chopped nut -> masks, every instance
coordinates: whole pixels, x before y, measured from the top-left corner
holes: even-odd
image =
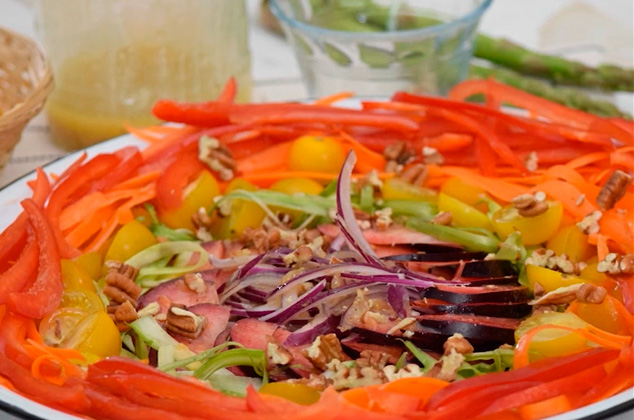
[[[387,379],[383,371],[372,367],[361,367],[357,366],[353,363],[346,362],[342,362],[338,359],[334,359],[327,365],[327,369],[324,373],[325,376],[333,381],[333,388],[336,390],[349,389],[363,386],[374,385],[385,383]]]
[[[442,225],[446,226],[451,224],[452,222],[453,216],[451,212],[442,211],[432,218],[431,223],[433,224]]]
[[[385,168],[385,172],[399,174],[401,174],[403,170],[403,165],[399,164],[394,160],[388,160],[386,163]]]
[[[185,283],[189,289],[199,294],[205,293],[207,286],[200,273],[187,273],[182,277]]]
[[[384,375],[387,377],[388,381],[392,381],[398,379],[409,377],[418,377],[423,376],[423,373],[418,365],[414,364],[408,364],[397,371],[395,365],[389,365],[384,367],[383,370]]]
[[[283,347],[273,342],[269,341],[267,344],[267,349],[266,353],[269,361],[274,364],[282,365],[286,365],[292,361],[292,354],[287,350]]]
[[[470,344],[468,340],[464,338],[461,334],[456,333],[447,339],[443,345],[444,355],[450,355],[454,351],[460,354],[464,355],[473,353],[474,347]]]
[[[553,250],[541,248],[540,249],[534,250],[529,257],[525,259],[525,264],[548,268],[557,271],[568,274],[580,274],[581,270],[586,266],[584,262],[575,263],[570,260],[566,254],[564,254],[557,256]]]
[[[397,141],[386,146],[383,152],[383,156],[388,160],[392,160],[395,161],[399,156],[406,148],[407,143],[404,141]]]
[[[576,224],[580,231],[586,234],[594,234],[599,233],[600,227],[598,222],[602,216],[602,211],[596,210],[585,216],[581,221]]]
[[[615,204],[624,196],[627,191],[628,186],[632,180],[632,176],[620,170],[615,170],[603,186],[599,192],[596,200],[598,207],[602,210],[608,210],[614,207]]]
[[[393,162],[398,165],[404,165],[410,162],[415,156],[415,152],[409,146],[409,144],[404,141],[398,141],[391,144],[386,147],[383,154],[388,162]]]
[[[422,150],[423,162],[426,164],[431,164],[440,165],[444,162],[444,158],[442,154],[435,148],[426,146],[423,146]]]
[[[392,216],[392,210],[389,206],[379,210],[376,210],[374,215],[375,217],[375,224],[378,229],[385,229],[391,225],[392,221],[391,214]]]
[[[167,312],[166,324],[166,328],[169,332],[181,335],[187,338],[194,339],[200,336],[207,320],[204,316],[199,316],[185,309],[184,310],[184,305],[177,305],[173,304]]]
[[[129,330],[129,323],[134,321],[138,319],[138,315],[135,309],[129,301],[127,301],[122,304],[112,304],[108,306],[107,311],[110,316],[113,320],[119,331],[123,332]]]
[[[427,176],[427,169],[425,165],[419,163],[406,167],[401,173],[399,178],[405,181],[414,185],[422,185]]]
[[[140,318],[144,316],[153,316],[159,313],[161,308],[158,302],[152,302],[146,306],[142,309],[137,312],[138,317]]]
[[[318,336],[310,346],[302,352],[316,368],[323,371],[327,369],[327,364],[334,360],[345,361],[350,359],[343,351],[339,340],[335,334],[331,333],[326,335]]]
[[[538,156],[536,152],[532,151],[527,154],[527,155],[524,160],[525,166],[528,171],[533,172],[537,171],[538,167]]]
[[[233,158],[230,150],[217,139],[206,136],[201,136],[199,140],[199,160],[207,164],[213,171],[217,172],[220,177],[223,181],[228,181],[232,179],[237,166],[236,162]]]
[[[389,359],[390,359],[390,355],[386,353],[381,351],[371,350],[364,350],[360,353],[360,357],[355,361],[356,365],[360,367],[373,367],[379,369],[383,369],[386,365]]]
[[[511,202],[518,211],[519,214],[524,217],[534,217],[544,213],[549,209],[548,204],[541,200],[541,201],[537,198],[542,198],[536,195],[528,194],[523,194],[512,199]]]
[[[456,379],[457,372],[460,367],[465,359],[464,355],[459,353],[454,349],[451,349],[449,355],[444,355],[441,359],[441,368],[440,372],[435,376],[439,379],[447,381],[452,381]]]
[[[281,382],[293,384],[300,384],[305,385],[318,390],[322,391],[324,390],[333,384],[333,381],[325,376],[324,374],[310,374],[309,378],[304,378],[290,379]]]
[[[313,250],[307,245],[301,245],[296,249],[283,257],[283,261],[286,266],[291,266],[295,264],[299,265],[305,263],[309,261],[313,258]]]
[[[614,253],[609,253],[604,260],[600,261],[597,266],[597,271],[600,272],[612,274],[634,274],[634,254],[621,255]]]
[[[598,304],[602,303],[607,295],[607,291],[605,288],[588,283],[585,283],[577,290],[576,297],[577,300],[582,303],[587,303]]]
[[[208,229],[212,227],[212,222],[211,218],[204,207],[200,207],[197,212],[192,215],[192,221],[194,225],[198,228],[203,228]]]
[[[105,279],[106,286],[104,287],[103,292],[111,301],[120,304],[129,301],[134,308],[137,304],[137,300],[141,293],[142,289],[134,281],[138,273],[138,269],[134,267],[115,261],[108,261],[106,265],[108,269]]]

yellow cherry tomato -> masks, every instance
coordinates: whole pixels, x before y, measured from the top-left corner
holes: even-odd
[[[486,205],[478,204],[479,201],[484,197],[488,197],[485,191],[481,188],[469,184],[460,178],[452,177],[443,183],[440,190],[442,193],[446,194],[482,211],[486,211]]]
[[[441,211],[452,213],[452,224],[457,227],[470,227],[483,228],[488,230],[492,230],[492,226],[488,216],[484,213],[469,205],[453,197],[441,192],[438,197],[438,209]]]
[[[116,233],[112,242],[109,247],[105,257],[105,261],[114,260],[124,262],[139,252],[152,245],[158,242],[153,233],[145,226],[137,220],[132,220],[121,227]]]
[[[599,262],[597,257],[593,257],[586,261],[586,266],[581,271],[579,277],[597,284],[601,283],[609,278],[606,274],[598,271],[597,268]]]
[[[552,250],[558,255],[564,254],[573,262],[585,261],[592,257],[595,253],[595,248],[588,243],[588,236],[579,230],[579,228],[575,225],[562,226],[553,237],[548,240],[547,244],[547,248]]]
[[[91,279],[95,280],[99,279],[102,274],[103,257],[101,253],[97,252],[88,252],[74,259],[75,263],[88,274]]]
[[[546,293],[559,289],[557,288],[588,282],[582,278],[572,275],[565,274],[560,272],[543,267],[527,264],[526,267],[526,273],[528,280],[529,286],[533,291],[536,283],[539,283],[544,289]]]
[[[87,314],[100,311],[105,311],[104,303],[94,291],[84,290],[73,290],[71,291],[66,291],[62,296],[60,304],[60,308],[73,308],[82,311]]]
[[[587,340],[582,336],[576,333],[565,330],[553,328],[554,329],[546,329],[536,334],[531,341],[529,345],[529,360],[533,362],[544,358],[561,356],[576,353],[584,350],[589,347]],[[571,313],[545,312],[528,318],[519,325],[515,333],[516,343],[525,334],[533,328],[544,325],[549,325],[564,326],[576,329],[587,327],[587,323],[576,315]]]
[[[518,230],[521,234],[523,244],[528,246],[542,244],[551,238],[557,231],[561,223],[563,212],[563,207],[559,202],[551,201],[545,201],[548,205],[548,209],[543,213],[533,217],[525,217],[520,215],[514,206],[508,206],[501,209],[494,213],[491,220],[494,228],[498,235],[504,239],[514,232]]]
[[[68,338],[67,347],[73,348],[83,353],[103,358],[111,356],[119,355],[121,350],[121,338],[120,333],[114,322],[105,311],[100,311],[91,314],[82,320],[76,328],[72,335]]]
[[[260,226],[266,215],[264,211],[260,206],[253,202],[240,199],[236,199],[231,202],[231,210],[229,215],[223,216],[216,214],[211,226],[210,231],[213,237],[221,239],[238,238],[248,228],[256,228]],[[257,191],[257,186],[241,178],[236,178],[230,182],[225,191],[225,195],[235,190]]]
[[[209,209],[214,203],[214,198],[219,194],[220,190],[218,183],[214,176],[208,170],[203,170],[197,179],[190,184],[183,192],[183,200],[182,204],[179,208],[167,211],[159,209],[158,215],[160,220],[166,225],[171,228],[184,228],[194,231],[195,227],[192,221],[192,215],[199,211],[200,208]]]
[[[396,178],[390,178],[384,181],[381,190],[382,198],[386,200],[414,200],[430,202],[435,204],[438,199],[438,194],[433,190],[411,184],[401,179],[394,177]]]
[[[311,136],[307,135],[294,140],[289,152],[288,159],[288,166],[290,170],[297,171],[304,171],[338,174],[345,159],[345,153],[338,141],[331,137],[327,137]]]
[[[261,394],[274,395],[294,402],[303,405],[310,405],[316,403],[320,398],[320,394],[318,390],[303,384],[296,384],[280,382],[273,383],[269,383],[262,386],[259,391]]]
[[[104,304],[95,292],[87,290],[71,290],[63,294],[59,308],[40,322],[39,331],[45,343],[52,346],[75,349],[92,357],[105,357],[120,354],[121,340],[119,332],[114,322],[106,312]]]
[[[306,178],[285,178],[277,181],[268,188],[271,190],[281,192],[291,195],[300,193],[318,195],[323,189],[322,185],[312,179]]]
[[[62,259],[60,263],[63,283],[65,290],[84,290],[95,291],[96,289],[92,279],[88,273],[78,264],[72,260]]]
[[[597,304],[589,303],[578,303],[576,314],[582,319],[588,323],[605,331],[615,334],[630,334],[627,329],[612,300],[610,299],[605,299],[602,303]]]

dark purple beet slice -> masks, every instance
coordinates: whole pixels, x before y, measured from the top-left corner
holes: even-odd
[[[436,299],[454,304],[475,303],[516,303],[527,302],[531,296],[528,288],[521,286],[511,286],[489,285],[476,287],[447,285],[443,284],[432,288],[425,289],[421,292],[421,296],[432,299]]]
[[[517,275],[517,271],[514,265],[508,260],[478,260],[474,261],[466,262],[462,271],[462,277],[498,277],[515,276]]]
[[[219,301],[214,282],[205,281],[205,287],[203,293],[198,293],[187,286],[183,278],[177,278],[163,283],[151,289],[140,297],[138,301],[137,309],[141,309],[153,302],[158,302],[161,306],[162,311],[165,312],[169,307],[168,302],[182,304],[188,307],[201,303],[212,303],[217,304]]]
[[[199,337],[195,339],[190,339],[177,335],[173,335],[177,340],[185,344],[193,351],[198,353],[208,349],[214,347],[217,338],[226,328],[228,324],[230,316],[230,309],[228,306],[206,303],[200,303],[187,308],[187,310],[197,315],[205,317],[207,321]]]
[[[527,303],[495,304],[497,303],[466,304],[458,305],[443,303],[432,303],[426,304],[422,301],[415,301],[412,305],[413,308],[427,314],[442,314],[446,313],[453,314],[476,315],[496,317],[507,318],[522,318],[529,315],[533,308]]]
[[[422,332],[429,331],[445,335],[450,336],[456,333],[462,334],[467,339],[475,339],[489,341],[497,341],[510,344],[514,343],[514,332],[520,322],[518,319],[488,317],[484,316],[456,314],[442,314],[440,315],[425,315],[418,317],[418,322],[422,327]]]

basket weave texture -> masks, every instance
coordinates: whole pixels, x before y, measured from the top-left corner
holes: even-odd
[[[45,55],[35,42],[23,36],[6,29],[0,28],[0,173],[8,161],[15,146],[18,142],[25,126],[29,120],[39,113],[53,87],[53,80],[51,67]]]

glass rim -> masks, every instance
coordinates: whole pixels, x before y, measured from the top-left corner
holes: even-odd
[[[342,31],[324,28],[306,23],[293,18],[283,11],[279,4],[282,0],[269,0],[269,7],[272,12],[282,23],[299,30],[307,34],[319,37],[327,37],[336,38],[348,41],[368,42],[369,41],[406,41],[416,37],[427,35],[434,35],[448,31],[470,22],[477,22],[485,11],[486,11],[494,0],[485,0],[479,5],[468,12],[455,19],[442,23],[422,28],[385,32],[362,32]]]

